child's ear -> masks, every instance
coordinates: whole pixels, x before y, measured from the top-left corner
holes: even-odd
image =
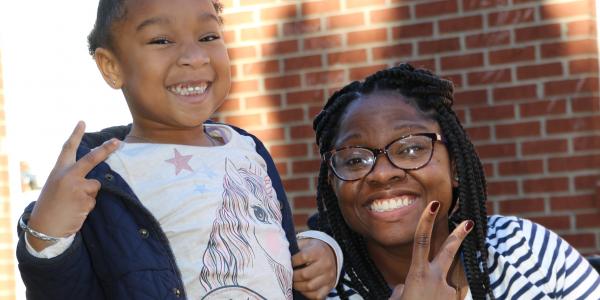
[[[104,79],[109,85],[115,89],[120,89],[122,86],[122,82],[121,69],[118,61],[113,51],[106,48],[97,48],[95,51],[94,56],[97,66],[101,73]]]

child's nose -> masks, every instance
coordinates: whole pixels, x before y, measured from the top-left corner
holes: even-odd
[[[200,45],[196,43],[188,43],[182,47],[180,55],[178,59],[178,65],[184,66],[199,67],[210,62],[210,57],[208,52]]]
[[[378,155],[378,157],[373,168],[369,174],[367,174],[366,179],[369,184],[378,185],[386,185],[396,181],[405,179],[407,175],[406,171],[395,166],[391,162],[385,154]]]

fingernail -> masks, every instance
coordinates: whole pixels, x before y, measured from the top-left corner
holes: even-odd
[[[474,222],[472,220],[468,220],[466,223],[464,228],[466,232],[470,232],[474,225]]]
[[[436,213],[439,208],[440,204],[438,201],[433,201],[430,207],[430,211],[432,214]]]

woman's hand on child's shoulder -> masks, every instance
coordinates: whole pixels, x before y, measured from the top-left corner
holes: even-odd
[[[85,179],[86,174],[103,161],[118,147],[118,141],[113,139],[94,149],[76,162],[76,153],[85,131],[85,126],[84,122],[79,122],[71,135],[65,143],[55,165],[46,182],[35,205],[27,225],[32,229],[50,236],[59,237],[66,237],[79,231],[88,214],[94,207],[96,202],[95,198],[101,183],[94,179]],[[28,241],[36,251],[40,251],[51,244],[27,235]]]
[[[333,249],[326,243],[318,239],[308,238],[298,240],[298,244],[300,251],[292,257],[292,264],[294,268],[293,277],[293,286],[296,291],[300,292],[306,297],[310,299],[324,299],[331,290],[336,284],[337,273],[336,258]]]

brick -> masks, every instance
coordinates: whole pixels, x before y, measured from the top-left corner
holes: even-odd
[[[581,170],[596,169],[600,169],[600,154],[596,155],[591,155],[575,156],[571,155],[567,157],[560,157],[552,158],[548,159],[548,167],[549,171],[554,172],[576,171]]]
[[[575,248],[588,248],[595,247],[597,242],[596,241],[596,235],[592,233],[579,233],[575,234],[561,234],[561,237],[565,240],[572,246]]]
[[[492,51],[489,54],[489,60],[491,64],[500,64],[513,63],[518,61],[535,60],[535,46],[527,46],[529,47],[514,48]]]
[[[403,25],[392,28],[392,35],[393,39],[412,39],[416,37],[428,37],[433,35],[433,23],[429,22],[422,23],[407,25]]]
[[[377,10],[371,11],[370,14],[370,19],[372,24],[384,23],[397,22],[402,20],[406,20],[410,19],[410,10],[409,6],[402,6],[398,7],[395,7]]]
[[[483,66],[483,53],[475,53],[471,54],[441,57],[441,66],[443,70],[451,70],[467,68],[474,67],[479,67]]]
[[[507,119],[514,119],[515,115],[514,106],[512,105],[502,105],[498,106],[494,106],[471,108],[471,118],[473,122],[482,121],[498,120]]]
[[[226,45],[232,44],[236,42],[236,36],[235,31],[231,30],[229,31],[224,31],[223,34],[223,38],[225,42]]]
[[[576,217],[576,227],[579,228],[587,228],[600,227],[600,214],[596,213],[585,213],[583,214],[577,214]]]
[[[569,41],[563,42],[549,43],[541,45],[541,54],[542,58],[566,57],[581,54],[590,54],[597,55],[597,45],[595,39],[584,39],[582,40]]]
[[[455,74],[441,74],[441,76],[442,78],[450,81],[453,83],[455,90],[460,90],[463,85],[463,76],[461,73],[457,73]]]
[[[541,19],[558,19],[576,16],[587,16],[592,15],[595,9],[592,1],[582,0],[584,1],[573,1],[564,3],[554,4],[543,4],[540,8]]]
[[[314,139],[314,132],[311,125],[301,125],[299,126],[294,126],[290,127],[290,136],[293,140],[300,139]],[[313,172],[319,168],[315,169],[310,170]]]
[[[321,67],[322,63],[321,55],[314,55],[310,56],[296,57],[285,59],[284,64],[284,70],[287,71]]]
[[[264,95],[246,98],[246,107],[250,109],[259,108],[277,108],[281,107],[281,95],[277,94],[272,94],[274,95]]]
[[[388,37],[387,36],[387,28],[381,28],[379,29],[374,29],[361,31],[357,31],[351,32],[347,34],[347,42],[350,46],[368,43],[383,42],[387,41]]]
[[[295,227],[297,230],[301,230],[304,228],[306,228],[307,224],[306,226],[309,216],[309,214],[301,213],[296,213],[293,215],[293,219]]]
[[[487,159],[507,157],[514,157],[516,154],[516,145],[513,143],[504,144],[500,143],[485,145],[477,145],[476,148],[478,155],[483,159]]]
[[[469,85],[492,85],[496,83],[509,82],[512,80],[511,69],[505,68],[506,69],[486,70],[488,71],[475,72],[469,73],[467,77]]]
[[[350,69],[350,78],[348,78],[352,81],[357,80],[359,81],[374,73],[387,67],[387,65],[372,65],[374,66],[359,67]]]
[[[584,195],[564,196],[552,197],[550,200],[550,206],[552,211],[571,211],[577,209],[592,209],[596,207],[595,198],[591,195]]]
[[[476,127],[469,127],[465,128],[470,140],[472,141],[476,141],[489,140],[491,136],[491,130],[490,126],[480,126]]]
[[[418,44],[418,51],[420,55],[433,54],[444,52],[451,52],[460,50],[460,42],[459,38],[448,38],[444,39],[425,41],[420,41]]]
[[[346,0],[346,7],[349,8],[359,8],[369,6],[380,6],[386,2],[385,0]]]
[[[305,51],[306,50],[325,49],[341,47],[342,45],[342,35],[338,34],[334,34],[336,35],[331,35],[321,36],[309,38],[305,38],[303,43]]]
[[[241,2],[240,5],[245,6],[255,6],[259,4],[272,3],[272,0],[242,0],[244,1],[239,1]],[[220,0],[220,2],[222,2],[225,8],[226,9],[232,7],[234,7],[233,1],[232,0],[228,1],[230,2],[229,4],[223,3],[223,0]]]
[[[573,148],[577,151],[598,150],[600,150],[600,135],[590,135],[586,136],[582,136],[573,138]]]
[[[251,41],[265,39],[269,39],[276,38],[278,35],[277,29],[277,25],[266,25],[268,26],[263,26],[250,28],[246,28],[241,30],[241,37],[242,41]]]
[[[300,35],[318,32],[321,31],[321,23],[320,19],[311,19],[305,20],[290,22],[283,25],[283,32],[285,36],[296,35]]]
[[[565,94],[572,95],[577,93],[588,92],[597,92],[599,83],[597,77],[593,78],[586,78],[555,81],[553,81],[544,83],[544,92],[546,96],[564,95]]]
[[[465,42],[467,48],[487,48],[497,46],[506,45],[510,43],[511,32],[506,30],[487,33],[479,33],[471,35],[466,36]]]
[[[247,80],[245,81],[234,81],[231,86],[230,93],[233,94],[245,92],[253,92],[258,90],[259,86],[259,82],[256,80]]]
[[[278,73],[279,71],[279,61],[277,60],[271,60],[269,61],[265,61],[256,63],[244,64],[243,67],[243,71],[245,75],[259,75],[273,73]]]
[[[486,90],[468,90],[462,91],[455,92],[454,97],[454,101],[455,105],[460,106],[469,106],[481,104],[487,104],[487,94]]]
[[[345,70],[332,70],[328,71],[323,71],[308,73],[305,76],[306,80],[306,84],[310,86],[315,85],[329,84],[336,83],[342,84],[346,82],[345,74]]]
[[[332,53],[327,56],[329,65],[332,66],[338,64],[347,64],[361,62],[365,62],[367,59],[367,55],[366,50],[362,49],[358,50],[353,50],[341,52]]]
[[[573,75],[587,73],[591,73],[592,76],[598,74],[599,66],[599,62],[597,58],[584,58],[582,59],[574,59],[569,62],[569,73]]]
[[[340,10],[340,0],[323,0],[321,1],[311,1],[313,2],[305,1],[302,2],[301,11],[303,15],[325,14],[333,12],[336,12]]]
[[[436,16],[447,14],[453,14],[458,12],[458,5],[456,0],[441,0],[443,1],[438,1],[427,3],[420,3],[415,6],[415,13],[417,18],[420,18]]]
[[[247,114],[243,115],[227,116],[225,119],[226,123],[227,123],[244,128],[253,126],[262,125],[261,116],[260,114]]]
[[[327,17],[326,22],[328,29],[334,29],[352,27],[361,26],[365,24],[365,19],[363,11],[358,13],[346,14]]]
[[[252,23],[254,22],[254,13],[251,11],[241,11],[243,12],[231,13],[227,13],[222,15],[224,22],[228,26],[229,26]]]
[[[600,177],[596,175],[582,175],[580,176],[576,176],[575,179],[575,187],[577,191],[587,191],[592,190],[597,188],[597,184],[599,180],[600,182]],[[597,204],[600,205],[600,203]]]
[[[243,46],[245,47],[228,48],[228,54],[231,60],[234,60],[246,58],[251,58],[256,57],[257,54],[256,49],[254,46]]]
[[[503,102],[511,101],[512,102],[518,100],[520,101],[535,98],[537,98],[537,89],[535,85],[531,84],[532,85],[513,86],[498,88],[494,88],[493,93],[492,93],[494,101]]]
[[[376,47],[372,48],[372,54],[373,60],[380,60],[394,58],[410,57],[412,54],[412,44],[409,43],[405,44],[398,44],[390,46]]]
[[[230,69],[231,78],[235,79],[238,75],[237,69],[237,65],[232,65],[231,64]]]
[[[496,138],[502,139],[503,138],[512,138],[532,136],[539,136],[541,133],[541,126],[539,121],[534,121],[530,122],[526,122],[513,124],[499,124],[495,125]]]
[[[563,153],[568,150],[568,141],[560,139],[550,139],[548,140],[542,140],[530,141],[522,142],[521,146],[521,150],[524,155],[537,155],[542,154]]]
[[[289,5],[280,6],[274,7],[268,7],[260,11],[260,21],[277,20],[295,18],[297,13],[295,4],[291,4]]]
[[[496,12],[488,14],[488,24],[490,27],[510,25],[514,25],[526,23],[533,22],[535,17],[535,8],[531,7],[532,8],[527,8]]]
[[[516,161],[510,161],[500,162],[498,166],[498,171],[501,176],[522,175],[540,174],[544,172],[543,165],[543,160],[524,160],[523,159]]]
[[[288,41],[283,41],[264,44],[261,45],[261,52],[263,56],[268,56],[286,54],[292,53],[298,51],[298,40],[290,40]]]
[[[495,181],[491,180],[489,181],[488,182],[487,191],[489,195],[493,196],[506,195],[514,195],[518,193],[517,181]]]
[[[280,127],[276,128],[268,128],[264,129],[252,130],[252,133],[257,136],[260,140],[264,142],[268,142],[281,141],[285,139],[285,132],[284,128]]]
[[[306,160],[296,161],[292,163],[292,173],[295,174],[300,174],[309,173],[313,174],[319,170],[320,169],[321,161],[320,159],[309,159],[311,160]],[[315,200],[314,198],[313,196],[313,200]]]
[[[541,25],[515,29],[515,40],[518,42],[525,42],[539,40],[561,38],[561,24],[545,24]]]
[[[320,90],[308,90],[297,92],[292,92],[288,93],[286,101],[288,105],[292,105],[310,103],[317,103],[321,104],[324,103],[325,99],[324,95],[324,91],[319,89]]]
[[[564,98],[559,100],[546,100],[531,102],[523,103],[519,105],[519,109],[521,117],[536,117],[540,116],[561,115],[566,113],[567,106]]]
[[[286,191],[303,191],[308,190],[309,186],[309,182],[308,178],[294,178],[292,179],[286,179],[282,180],[283,182],[284,187]]]
[[[568,191],[568,178],[564,177],[556,177],[554,178],[548,177],[540,179],[528,179],[523,181],[523,191],[526,193],[543,193],[560,192],[564,192]]]
[[[600,98],[598,97],[583,97],[579,98],[576,98],[572,99],[571,103],[572,111],[575,112],[599,112],[600,110]]]
[[[305,121],[304,110],[300,108],[294,108],[292,109],[288,109],[271,112],[267,113],[267,124],[287,124],[291,122]]]
[[[471,30],[478,30],[482,29],[483,24],[482,15],[475,15],[473,16],[469,16],[449,19],[443,20],[438,21],[439,32],[443,33],[458,32],[463,32]]]
[[[289,75],[287,76],[283,76],[267,78],[264,81],[265,87],[267,90],[280,89],[284,89],[289,88],[296,87],[300,86],[300,76],[298,75]]]
[[[552,230],[569,229],[570,227],[570,220],[568,216],[540,216],[536,217],[532,216],[533,217],[529,217],[530,220],[536,223],[540,224],[545,227]]]
[[[288,168],[287,163],[283,162],[281,163],[277,163],[276,161],[275,165],[278,172],[281,176],[284,176],[289,173],[287,172]]]
[[[591,37],[595,37],[596,33],[596,23],[592,20],[580,20],[576,21],[570,22],[567,25],[567,33],[569,37],[582,35],[586,35]]]
[[[417,59],[413,60],[410,60],[406,61],[416,68],[422,68],[430,70],[434,73],[437,71],[436,64],[434,59]]]
[[[536,64],[517,67],[517,79],[521,80],[530,79],[534,79],[548,77],[559,76],[563,75],[563,68],[560,62],[554,63]]]
[[[462,0],[462,5],[464,10],[467,11],[489,8],[501,6],[505,6],[509,5],[508,0],[488,0],[484,1],[478,0]]]
[[[316,208],[317,204],[315,196],[297,196],[299,197],[294,197],[293,201],[294,205],[294,209],[311,208]]]
[[[544,212],[544,198],[526,198],[524,199],[514,199],[499,201],[499,209],[501,214],[510,215],[521,214],[525,213],[538,212]]]
[[[230,98],[228,98],[220,105],[217,111],[218,113],[227,112],[237,111],[241,109],[241,103],[240,99]]]

